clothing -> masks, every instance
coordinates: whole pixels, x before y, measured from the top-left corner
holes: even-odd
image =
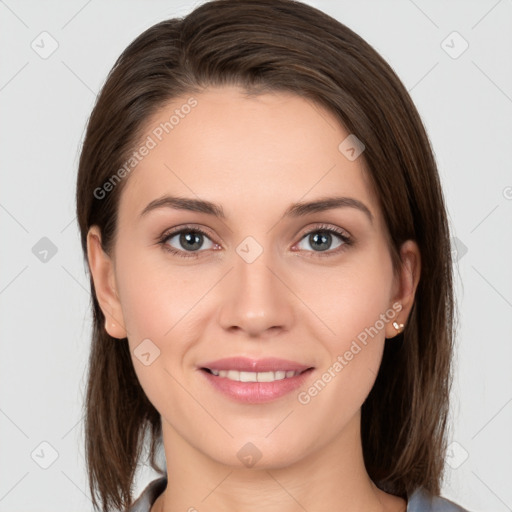
[[[441,497],[436,497],[429,494],[423,489],[419,488],[408,499],[407,512],[470,512],[451,501]],[[167,485],[167,477],[164,476],[151,482],[144,490],[139,497],[126,512],[150,512],[150,509],[160,494],[162,494]]]

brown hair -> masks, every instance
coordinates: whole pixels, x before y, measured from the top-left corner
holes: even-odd
[[[387,225],[390,249],[395,270],[400,266],[399,248],[406,239],[416,240],[421,253],[421,273],[414,304],[404,331],[385,345],[382,364],[374,386],[363,405],[361,430],[364,458],[369,477],[384,491],[406,498],[420,485],[438,495],[443,474],[449,406],[454,309],[449,228],[437,170],[427,135],[410,96],[391,68],[369,44],[341,23],[314,8],[292,0],[217,0],[201,5],[184,18],[164,21],[146,30],[127,47],[110,71],[90,117],[80,159],[77,183],[77,213],[83,251],[87,262],[87,232],[93,224],[101,229],[103,250],[109,254],[115,242],[117,209],[126,177],[100,200],[95,193],[120,168],[137,146],[147,119],[171,99],[212,86],[239,85],[252,92],[289,91],[309,99],[333,113],[350,133],[354,133],[365,144],[364,161]],[[104,329],[105,318],[99,306],[91,276],[93,327],[85,407],[85,441],[89,483],[95,509],[98,495],[105,511],[130,506],[135,469],[148,440],[150,465],[163,475],[154,458],[161,439],[161,417],[147,398],[136,377],[126,340],[112,339]]]

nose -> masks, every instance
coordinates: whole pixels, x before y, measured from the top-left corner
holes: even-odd
[[[236,254],[233,269],[224,281],[222,293],[222,303],[219,314],[219,323],[223,329],[234,332],[238,331],[243,332],[250,337],[263,337],[276,334],[291,329],[294,318],[294,296],[287,285],[286,273],[283,269],[279,269],[265,250],[255,261],[249,263]]]

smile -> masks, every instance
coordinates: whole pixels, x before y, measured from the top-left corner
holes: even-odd
[[[272,401],[285,396],[291,396],[292,392],[303,385],[313,371],[314,367],[293,361],[277,358],[254,359],[241,356],[221,359],[200,364],[198,368],[213,391],[220,396],[239,402],[249,404],[260,404]]]

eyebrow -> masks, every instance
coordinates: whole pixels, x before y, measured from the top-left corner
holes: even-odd
[[[332,197],[325,197],[312,201],[295,203],[288,207],[282,217],[300,217],[337,208],[348,207],[356,209],[364,213],[372,224],[373,222],[373,215],[367,206],[362,202],[354,198],[336,196]],[[150,212],[157,209],[168,208],[191,211],[212,215],[218,218],[223,219],[227,218],[221,205],[205,200],[190,198],[165,195],[150,202],[142,211],[139,215],[139,219],[145,216]]]

